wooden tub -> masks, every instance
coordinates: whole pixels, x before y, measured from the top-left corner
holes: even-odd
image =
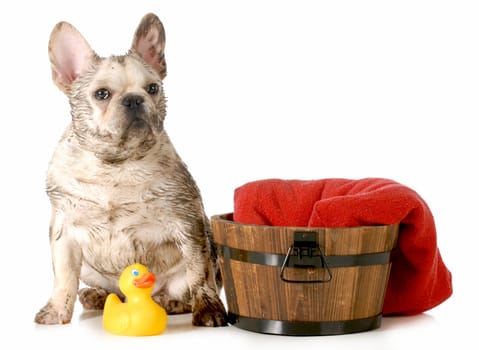
[[[232,221],[232,214],[215,215],[211,219],[214,239],[217,245],[220,266],[228,308],[229,323],[237,327],[256,332],[285,335],[324,335],[343,334],[366,331],[380,327],[383,304],[390,271],[390,252],[396,246],[399,225],[366,226],[346,228],[326,228],[280,227],[240,224]]]

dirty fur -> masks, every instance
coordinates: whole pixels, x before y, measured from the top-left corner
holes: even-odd
[[[57,23],[50,36],[49,49],[53,81],[68,97],[71,108],[71,123],[64,133],[49,164],[46,187],[52,208],[50,240],[55,282],[49,302],[36,314],[35,321],[41,324],[62,324],[70,322],[77,296],[85,309],[102,309],[107,295],[112,292],[121,295],[118,285],[119,276],[124,268],[133,263],[143,263],[155,274],[158,279],[152,294],[154,299],[171,313],[192,312],[192,323],[199,326],[226,326],[226,311],[218,295],[221,285],[214,246],[210,234],[210,222],[205,214],[199,189],[172,144],[164,128],[166,104],[161,80],[166,76],[164,27],[156,15],[148,13],[141,21],[133,37],[132,47],[126,55],[100,58],[75,28],[67,22]],[[78,291],[80,280],[89,287]]]

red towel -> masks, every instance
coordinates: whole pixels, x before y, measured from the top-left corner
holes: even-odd
[[[442,260],[437,244],[436,230],[433,216],[425,201],[413,190],[392,180],[376,178],[368,178],[359,180],[337,179],[324,179],[311,181],[270,179],[251,182],[236,189],[234,196],[234,221],[246,224],[255,224],[275,226],[324,227],[347,227],[367,225],[400,223],[398,246],[391,254],[392,266],[383,308],[383,315],[399,314],[404,315],[417,314],[433,308],[451,296],[452,292],[452,276]]]

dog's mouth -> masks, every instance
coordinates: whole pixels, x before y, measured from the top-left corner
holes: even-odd
[[[144,120],[140,118],[136,118],[130,123],[129,128],[135,129],[140,128],[146,127],[145,126],[149,128],[149,127],[148,123]]]
[[[151,125],[147,115],[139,112],[134,114],[127,114],[124,118],[126,119],[120,129],[120,138],[121,142],[125,142],[129,139],[138,138],[147,138],[153,136],[153,129]]]
[[[151,127],[149,125],[145,120],[141,118],[135,117],[130,120],[126,126],[125,131],[123,134],[123,138],[128,132],[134,131],[145,130],[151,131]]]
[[[95,153],[96,157],[107,163],[113,164],[116,163],[120,163],[127,160],[135,160],[142,159],[156,143],[156,138],[154,133],[148,124],[143,121],[137,121],[131,123],[123,129],[120,135],[115,138],[109,137],[103,137],[104,142],[89,145],[90,149]]]

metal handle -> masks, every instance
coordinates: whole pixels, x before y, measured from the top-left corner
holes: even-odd
[[[316,232],[295,232],[294,239],[294,243],[289,248],[280,270],[280,277],[282,281],[289,283],[324,283],[332,281],[332,274],[326,259],[320,246],[316,240]],[[284,271],[286,267],[303,268],[325,268],[328,274],[328,277],[324,279],[310,280],[292,280],[284,277]],[[294,262],[290,263],[292,259]]]

